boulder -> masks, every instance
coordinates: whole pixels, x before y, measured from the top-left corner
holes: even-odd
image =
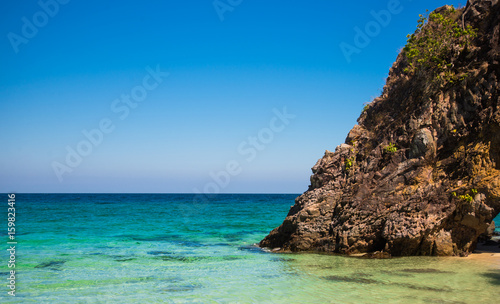
[[[310,251],[349,254],[370,253],[368,257],[403,256],[414,255],[465,256],[474,250],[480,235],[491,232],[491,222],[500,211],[500,46],[500,1],[476,0],[469,1],[466,7],[452,14],[460,26],[470,26],[477,30],[477,36],[468,46],[458,53],[449,52],[447,73],[427,69],[408,74],[408,60],[404,53],[400,54],[390,71],[382,95],[373,101],[347,136],[345,143],[337,147],[334,152],[327,151],[312,169],[311,183],[307,191],[297,198],[283,222],[259,243],[261,247],[268,247],[278,251]],[[446,12],[451,8],[443,7],[438,12]]]

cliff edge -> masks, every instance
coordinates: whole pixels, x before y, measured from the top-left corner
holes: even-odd
[[[417,255],[463,255],[474,250],[479,236],[487,230],[493,219],[500,211],[500,44],[500,4],[498,0],[470,0],[465,8],[455,9],[449,6],[442,7],[420,19],[416,32],[409,36],[408,43],[391,68],[382,95],[369,104],[358,119],[358,123],[348,134],[345,143],[337,147],[334,153],[327,151],[312,169],[311,184],[306,192],[297,198],[283,223],[260,242],[260,246],[280,251],[314,251],[349,254],[383,251],[394,256]]]

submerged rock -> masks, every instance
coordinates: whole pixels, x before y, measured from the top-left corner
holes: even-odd
[[[381,251],[377,251],[372,253],[367,253],[362,256],[362,258],[380,259],[386,259],[391,258],[391,255],[389,253]]]
[[[283,223],[260,242],[260,246],[280,251],[317,251],[348,254],[356,254],[380,251],[393,256],[418,255],[464,255],[474,250],[479,236],[487,231],[493,219],[500,211],[500,36],[500,5],[498,0],[471,0],[464,9],[453,11],[448,7],[440,8],[439,12],[446,13],[465,29],[468,24],[477,31],[477,36],[461,49],[452,44],[447,54],[446,67],[438,70],[426,69],[408,72],[409,65],[407,56],[402,51],[390,71],[382,95],[374,100],[358,119],[358,124],[349,133],[344,144],[338,146],[334,152],[327,151],[312,169],[311,183],[308,190],[295,201]]]
[[[56,261],[51,261],[43,262],[35,266],[34,268],[47,268],[53,270],[61,270],[61,268],[66,261],[60,260],[54,260]]]

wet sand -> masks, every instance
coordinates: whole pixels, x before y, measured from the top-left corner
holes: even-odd
[[[500,269],[500,243],[492,244],[488,244],[482,243],[478,244],[476,250],[464,259],[468,259],[475,260],[485,262],[490,264],[494,267]]]

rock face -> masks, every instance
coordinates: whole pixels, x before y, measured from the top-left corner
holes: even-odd
[[[260,246],[280,251],[316,251],[348,254],[382,252],[395,256],[414,255],[463,255],[474,250],[479,236],[487,231],[493,219],[500,211],[500,44],[500,5],[498,0],[469,1],[465,8],[455,12],[457,23],[477,28],[477,35],[466,49],[448,58],[449,68],[466,76],[451,81],[424,71],[409,74],[405,72],[409,64],[406,55],[400,54],[391,69],[382,95],[374,100],[358,119],[358,124],[349,133],[344,144],[338,146],[334,152],[327,151],[312,169],[311,184],[306,192],[297,198],[283,223],[260,242]]]

